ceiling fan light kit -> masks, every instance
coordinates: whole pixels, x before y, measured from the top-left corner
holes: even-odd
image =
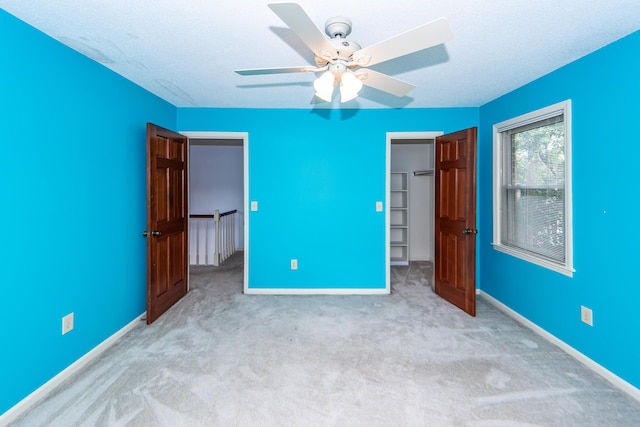
[[[235,70],[240,75],[274,74],[297,72],[309,72],[322,73],[313,83],[316,97],[327,102],[332,102],[335,87],[340,86],[340,101],[344,103],[356,98],[364,85],[401,97],[413,90],[415,86],[374,70],[359,67],[370,66],[438,45],[450,40],[453,36],[446,18],[441,18],[363,49],[356,43],[346,39],[352,28],[351,21],[342,15],[328,19],[325,24],[325,33],[332,38],[327,39],[300,6],[295,3],[277,3],[268,5],[314,53],[316,67],[310,66]]]
[[[341,102],[347,102],[356,98],[363,85],[363,83],[355,73],[349,69],[347,63],[343,60],[339,60],[334,63],[328,65],[328,69],[314,81],[315,96],[327,102],[331,102],[333,94],[334,88],[339,85],[341,97]]]

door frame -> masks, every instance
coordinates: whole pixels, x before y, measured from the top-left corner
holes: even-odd
[[[187,131],[182,130],[178,132],[188,138],[187,155],[190,155],[191,140],[204,139],[233,139],[242,140],[243,152],[243,198],[244,220],[243,230],[244,238],[244,292],[246,292],[249,286],[249,222],[250,224],[249,199],[249,136],[248,132],[227,132],[205,131]],[[189,180],[187,180],[187,187],[189,198],[191,197]],[[187,176],[189,176],[191,164],[188,160]],[[185,249],[189,251],[190,247]]]
[[[391,272],[390,249],[390,193],[391,185],[390,181],[391,165],[391,150],[392,140],[405,139],[430,139],[435,140],[436,137],[444,135],[444,131],[415,131],[411,132],[386,132],[386,160],[385,183],[385,254],[386,288],[387,292],[391,293]]]

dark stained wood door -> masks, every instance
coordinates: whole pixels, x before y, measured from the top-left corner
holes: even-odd
[[[472,316],[476,314],[475,258],[476,236],[476,154],[477,128],[471,128],[436,138],[435,153],[435,275],[434,281],[436,293]]]
[[[186,176],[187,170],[187,137],[148,123],[147,128],[147,279],[147,324],[151,323],[187,293],[188,255],[187,250],[188,222],[187,203],[188,205]]]

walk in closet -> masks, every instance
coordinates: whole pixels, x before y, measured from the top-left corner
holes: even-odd
[[[390,231],[390,259],[391,265],[408,265],[410,261],[433,261],[434,255],[434,177],[433,173],[435,136],[431,138],[406,138],[396,137],[391,139],[391,150],[389,187]]]

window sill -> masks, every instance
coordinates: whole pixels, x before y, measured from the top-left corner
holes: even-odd
[[[560,264],[538,257],[526,252],[515,249],[511,247],[495,243],[492,243],[493,248],[498,251],[537,265],[542,267],[559,273],[569,277],[573,277],[574,269],[570,266]]]

